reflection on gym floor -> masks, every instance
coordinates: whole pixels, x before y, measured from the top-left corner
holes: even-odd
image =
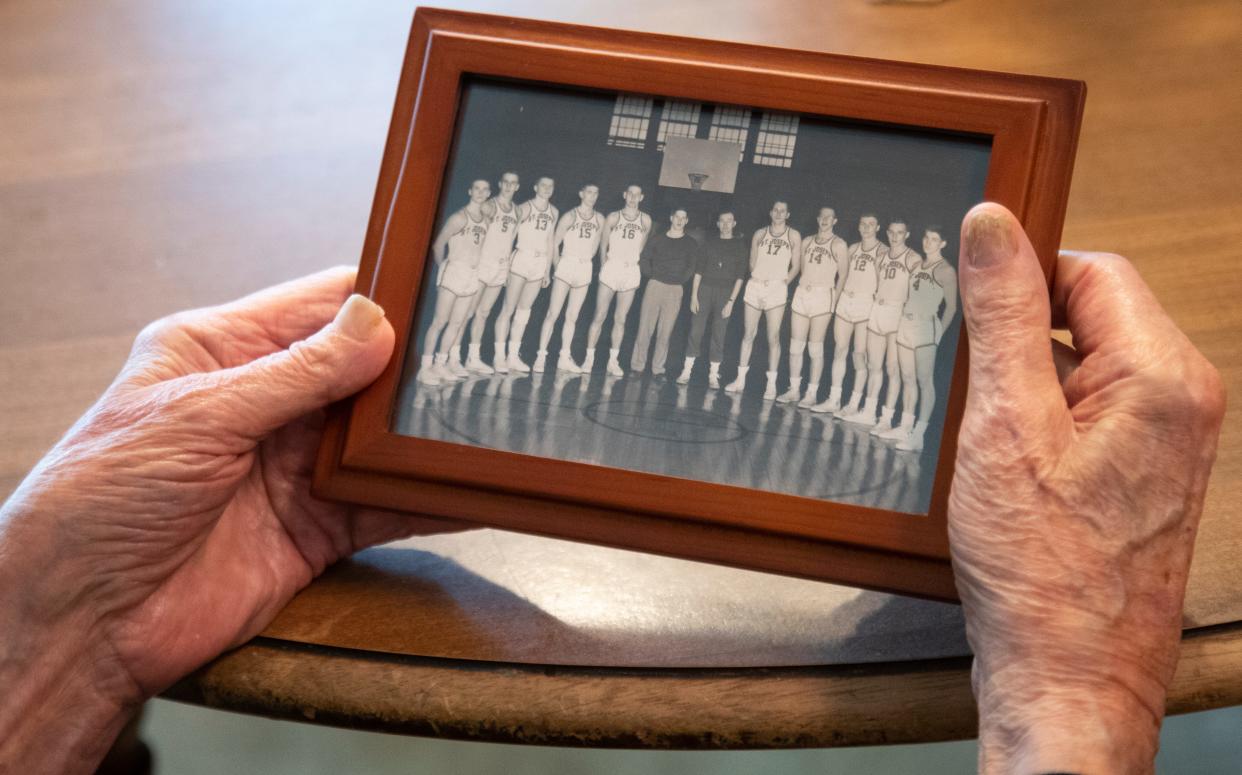
[[[764,400],[754,391],[738,395],[708,388],[705,384],[680,385],[643,376],[621,377],[548,371],[535,374],[479,377],[445,386],[428,387],[409,380],[399,405],[394,430],[401,434],[528,454],[805,496],[915,514],[928,512],[939,439],[930,438],[923,453],[903,452],[869,434],[867,429],[789,405]]]

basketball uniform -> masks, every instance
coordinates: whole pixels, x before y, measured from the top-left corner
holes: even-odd
[[[483,217],[476,221],[470,216],[469,212],[465,212],[467,221],[465,226],[448,239],[448,257],[438,268],[437,286],[445,289],[460,297],[470,296],[478,291],[479,279],[478,270],[480,259],[480,251],[487,232],[487,225]]]
[[[837,307],[836,316],[849,323],[860,323],[868,320],[878,284],[876,265],[882,260],[886,251],[883,245],[877,242],[870,250],[863,250],[861,242],[855,245],[849,255],[849,271]]]
[[[592,279],[593,257],[598,247],[602,230],[602,218],[598,212],[593,212],[591,218],[585,220],[580,217],[578,208],[574,208],[571,212],[572,221],[563,238],[560,257],[553,274],[572,288],[577,288],[589,285]]]
[[[817,238],[812,239],[803,258],[803,264],[798,287],[795,292],[792,304],[792,311],[807,318],[814,318],[832,312],[832,294],[839,267],[831,248],[833,244],[840,241],[836,236],[821,244]]]
[[[788,302],[787,278],[793,255],[793,244],[788,225],[782,235],[774,235],[770,227],[765,227],[764,234],[759,241],[756,261],[744,294],[744,301],[747,305],[763,311],[784,305]]]
[[[912,271],[910,279],[909,290],[897,331],[897,340],[899,344],[912,349],[924,346],[938,344],[942,333],[942,323],[938,312],[944,300],[945,290],[935,278],[935,271],[943,262],[939,260],[929,266],[920,267]]]
[[[601,269],[599,278],[600,282],[618,293],[636,290],[642,281],[639,266],[643,236],[642,218],[641,213],[633,220],[626,219],[624,211],[620,211],[618,219],[611,229],[606,259]]]
[[[548,236],[553,230],[556,218],[555,208],[549,204],[541,211],[536,208],[532,199],[525,216],[519,223],[517,229],[516,248],[513,255],[510,272],[531,281],[541,281],[546,274],[550,258],[547,252]]]
[[[910,272],[907,262],[912,251],[908,248],[898,256],[888,256],[880,262],[880,275],[876,292],[876,298],[869,317],[868,330],[881,335],[888,335],[896,332],[910,286]]]
[[[480,282],[489,287],[498,287],[506,284],[517,224],[516,206],[511,202],[507,211],[503,207],[499,199],[493,199],[494,214],[488,225],[487,233],[482,248],[479,266]]]

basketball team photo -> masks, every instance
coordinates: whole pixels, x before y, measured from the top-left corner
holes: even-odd
[[[959,341],[958,236],[963,216],[984,194],[992,145],[987,137],[737,106],[473,77],[465,83],[416,305],[392,428],[401,435],[884,509],[914,516],[928,514]]]

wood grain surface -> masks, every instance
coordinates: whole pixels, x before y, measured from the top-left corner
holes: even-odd
[[[390,3],[103,2],[92,4],[16,0],[0,5],[0,359],[0,491],[5,495],[110,380],[139,328],[155,317],[191,306],[213,303],[334,263],[355,263],[360,253],[412,8]],[[1066,246],[1116,251],[1132,259],[1172,316],[1221,371],[1232,393],[1242,388],[1242,281],[1237,270],[1242,234],[1242,147],[1235,138],[1242,119],[1242,21],[1235,0],[1105,3],[952,0],[943,4],[789,3],[762,7],[749,2],[588,4],[556,0],[542,3],[467,3],[474,10],[870,56],[1083,79],[1090,90],[1064,236]],[[706,668],[689,671],[698,687],[659,671],[543,668],[457,659],[395,657],[265,642],[232,653],[181,687],[177,695],[224,707],[429,734],[618,745],[819,745],[958,737],[973,732],[973,715],[965,661],[783,669]],[[1242,619],[1238,559],[1242,554],[1242,422],[1229,410],[1192,570],[1186,621],[1195,628]],[[1235,630],[1226,625],[1190,633],[1170,707],[1175,712],[1238,703],[1242,657]],[[461,637],[460,606],[420,606],[419,630]],[[773,654],[781,632],[757,628],[736,643],[758,665]],[[675,610],[687,619],[724,618],[723,608],[683,600]],[[626,609],[598,611],[617,632],[628,626]],[[546,653],[525,655],[534,664],[557,664]],[[304,634],[323,623],[309,618],[296,623]],[[754,609],[743,604],[726,613],[743,618]],[[338,634],[359,625],[341,615]],[[747,576],[733,582],[744,599]]]

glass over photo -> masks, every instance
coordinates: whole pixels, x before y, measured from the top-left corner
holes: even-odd
[[[956,274],[960,225],[967,210],[984,196],[991,138],[747,107],[474,78],[465,83],[431,243],[425,265],[392,429],[404,435],[924,515],[929,507],[961,323]]]

